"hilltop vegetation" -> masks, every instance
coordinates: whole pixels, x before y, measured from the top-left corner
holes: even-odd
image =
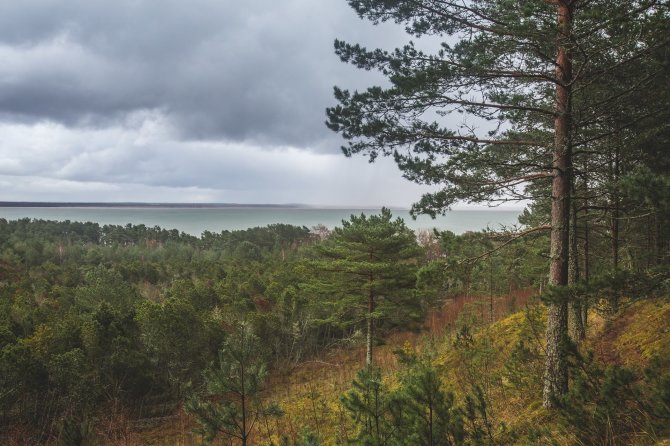
[[[425,336],[401,336],[389,339],[379,356],[383,372],[382,382],[388,399],[411,390],[413,380],[427,373],[434,373],[443,391],[452,393],[454,406],[460,409],[464,422],[463,431],[469,437],[465,444],[656,444],[668,438],[670,364],[667,353],[670,341],[670,300],[665,298],[627,299],[624,311],[615,317],[602,317],[600,310],[591,312],[593,323],[583,346],[571,352],[570,376],[575,390],[562,401],[557,413],[542,408],[543,331],[545,316],[540,303],[531,299],[526,307],[493,323],[482,321],[477,299],[471,300],[453,323]],[[323,362],[303,365],[271,393],[285,409],[287,420],[279,420],[279,429],[290,438],[300,438],[300,430],[295,426],[307,426],[327,444],[344,444],[355,437],[357,431],[351,415],[340,401],[351,385],[352,372],[344,379],[342,369],[354,367],[361,355],[340,353],[324,358]],[[431,444],[427,441],[410,442],[406,431],[399,431],[400,439],[387,439],[381,444]],[[461,444],[443,436],[432,444]],[[655,346],[660,354],[649,354],[651,344]],[[455,309],[451,304],[443,310],[448,313]],[[636,346],[630,344],[630,337],[636,337]],[[392,409],[385,416],[392,416]]]
[[[336,238],[285,225],[216,234],[206,232],[199,238],[161,228],[102,226],[93,223],[26,221],[0,221],[0,390],[0,414],[6,435],[26,435],[25,442],[42,443],[58,438],[65,422],[98,419],[97,428],[118,417],[133,419],[171,415],[182,400],[188,382],[196,390],[203,384],[203,372],[216,357],[219,349],[241,320],[264,342],[267,363],[277,370],[300,362],[330,347],[357,345],[364,337],[368,307],[365,295],[346,288],[351,279],[332,269],[342,263],[329,257],[329,247]],[[410,238],[412,277],[400,301],[387,303],[374,310],[376,343],[390,332],[414,327],[449,288],[456,290],[478,273],[470,270],[451,275],[448,282],[441,264],[437,269],[414,239]],[[388,214],[375,224],[395,225]],[[504,282],[516,287],[532,284]],[[431,243],[443,243],[431,235]],[[445,234],[444,244],[454,236]]]
[[[669,65],[667,36],[670,23],[667,3],[655,1],[564,0],[548,1],[487,0],[464,2],[425,0],[348,0],[359,16],[373,23],[392,22],[403,26],[411,41],[396,49],[369,49],[359,44],[335,40],[335,51],[342,61],[362,69],[378,71],[386,81],[358,92],[334,87],[336,105],[327,109],[327,126],[345,139],[342,149],[346,156],[362,154],[372,162],[379,156],[391,156],[406,179],[435,187],[412,206],[412,212],[434,215],[461,201],[492,204],[528,200],[545,211],[528,231],[550,230],[548,284],[559,289],[588,279],[592,264],[587,260],[582,271],[580,261],[589,258],[589,232],[606,229],[611,239],[613,270],[619,269],[620,242],[624,236],[621,223],[631,218],[648,219],[646,229],[626,236],[646,235],[662,244],[648,247],[658,257],[664,257],[667,245],[668,179],[668,131]],[[548,299],[543,404],[548,409],[568,393],[568,358],[563,339],[569,334],[582,340],[587,312],[580,299]],[[591,226],[606,221],[606,226]]]
[[[421,389],[439,397],[435,402],[452,420],[441,426],[439,437],[455,444],[512,444],[547,437],[566,444],[566,429],[541,407],[544,309],[535,298],[527,308],[528,290],[545,287],[546,235],[537,232],[521,243],[494,233],[424,233],[406,240],[413,281],[398,299],[385,292],[380,296],[389,300],[369,314],[367,281],[350,288],[353,257],[345,261],[332,256],[339,236],[282,225],[194,237],[158,228],[21,220],[0,223],[0,307],[0,417],[5,444],[87,444],[92,438],[102,444],[200,444],[197,402],[237,401],[213,387],[211,370],[234,366],[234,356],[221,356],[220,349],[238,336],[240,324],[261,342],[251,354],[270,374],[257,369],[256,390],[250,394],[260,405],[248,432],[249,444],[310,441],[328,445],[358,438],[360,444],[400,444],[418,434],[417,444],[428,444],[418,418],[395,418],[421,415],[426,401]],[[645,396],[643,408],[650,424],[628,426],[625,435],[653,430],[654,437],[664,433],[658,420],[668,420],[666,399],[668,338],[667,267],[621,273],[578,289],[591,306],[587,341],[572,353],[571,379],[579,389],[596,379],[624,395]],[[377,416],[389,438],[370,439],[363,420],[370,415],[365,391],[372,381],[388,406]],[[596,408],[611,395],[593,394],[601,388],[591,388],[564,401],[572,414]],[[364,364],[365,333],[370,320],[375,323],[373,368],[357,377]],[[340,231],[372,222],[380,227],[400,225],[385,213],[373,218],[353,217]],[[473,262],[483,250],[491,255]],[[226,433],[214,432],[220,442]],[[643,379],[645,367],[653,367]]]

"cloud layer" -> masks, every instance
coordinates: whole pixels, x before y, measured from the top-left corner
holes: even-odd
[[[61,124],[50,123],[26,124],[22,123],[0,124],[0,132],[4,137],[0,142],[0,186],[3,191],[3,200],[24,201],[130,201],[276,203],[302,203],[322,205],[405,205],[420,196],[421,188],[402,179],[389,159],[371,165],[362,158],[348,159],[338,154],[320,153],[289,146],[259,146],[234,142],[179,140],[160,114],[134,113],[123,124],[101,128],[69,128]]]
[[[127,201],[182,201],[293,202],[364,205],[408,205],[424,190],[403,180],[392,163],[385,161],[370,166],[362,159],[346,160],[339,152],[340,139],[324,127],[324,108],[332,104],[332,85],[362,88],[381,79],[342,64],[331,50],[334,37],[390,48],[407,40],[401,29],[392,25],[374,26],[358,19],[343,0],[251,0],[240,2],[213,0],[123,0],[96,2],[88,0],[24,0],[0,3],[0,177],[4,200]]]
[[[394,27],[376,28],[359,20],[342,0],[309,0],[252,0],[245,2],[210,0],[178,1],[120,0],[112,2],[23,0],[19,2],[2,2],[0,13],[0,108],[5,116],[31,121],[46,119],[72,126],[91,125],[105,126],[139,110],[159,111],[168,117],[184,138],[262,141],[266,143],[316,146],[331,135],[323,126],[325,106],[330,105],[332,84],[356,84],[361,73],[341,64],[332,53],[332,41],[337,36],[368,39],[366,34],[401,41],[402,33]]]

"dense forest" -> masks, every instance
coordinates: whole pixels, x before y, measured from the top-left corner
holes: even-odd
[[[358,438],[361,444],[502,444],[499,433],[485,441],[482,422],[495,423],[487,407],[494,383],[486,382],[481,336],[493,322],[522,307],[504,298],[520,290],[546,289],[547,234],[539,232],[519,240],[515,234],[426,232],[415,235],[385,209],[378,215],[353,217],[334,230],[277,225],[194,237],[180,232],[142,226],[102,226],[92,223],[0,220],[1,286],[0,413],[6,442],[31,443],[91,444],[94,438],[111,443],[118,429],[134,429],[128,420],[160,419],[185,409],[194,427],[202,423],[202,436],[194,434],[195,444],[206,439],[249,438],[254,445],[285,439],[299,443],[302,429],[285,429],[289,416],[301,417],[272,402],[273,386],[264,387],[265,380],[298,370],[302,364],[325,359],[324,352],[362,348],[369,352],[351,365],[361,371],[348,394],[342,389],[342,410],[352,412],[346,441]],[[591,285],[575,287],[573,292],[597,314],[611,320],[635,300],[667,295],[667,261],[633,240],[620,243],[623,268],[614,271],[610,235],[594,232],[591,239]],[[410,349],[399,348],[396,366],[384,371],[372,361],[372,349],[381,347],[392,333],[413,332],[424,340],[427,316],[459,297],[471,297],[457,319]],[[656,381],[643,382],[647,423],[633,428],[661,427],[668,418],[667,381],[667,356],[659,355]],[[445,370],[429,358],[439,350],[436,339],[451,346],[474,367],[467,386],[458,380],[444,384]],[[536,365],[542,347],[519,340],[506,365],[521,384],[539,379],[524,360]],[[425,435],[420,416],[427,405],[437,404],[435,435],[448,443],[405,439]],[[642,377],[626,369],[614,369],[610,392],[624,393]],[[400,379],[401,389],[374,388],[375,398],[384,398],[383,413],[371,414],[370,385],[385,386],[381,372]],[[243,417],[232,390],[247,373],[248,406]],[[371,426],[362,421],[373,415],[396,427],[383,427],[385,439],[369,439]],[[585,393],[566,401],[584,411],[592,410],[593,399],[616,396]],[[518,325],[542,324],[541,301],[532,299],[526,307],[530,319]],[[269,434],[261,436],[251,420],[266,420],[277,418]],[[306,440],[318,445],[312,421],[303,419]],[[240,430],[228,421],[248,417],[249,428]],[[621,221],[624,232],[640,222],[635,219]],[[451,386],[468,391],[455,399]],[[508,440],[530,432],[507,432]],[[647,257],[628,255],[646,249]],[[240,363],[248,367],[242,375],[237,373]],[[127,424],[113,424],[121,415]],[[223,400],[232,406],[217,406]]]
[[[357,92],[335,87],[336,105],[327,110],[327,126],[345,139],[344,155],[391,156],[406,179],[436,187],[417,201],[411,212],[437,215],[459,202],[498,204],[517,201],[526,207],[516,227],[457,235],[447,231],[414,233],[385,207],[377,215],[353,215],[336,228],[278,225],[194,236],[155,226],[103,226],[93,223],[0,219],[0,443],[5,444],[198,444],[307,446],[356,444],[368,446],[554,444],[608,445],[661,444],[670,440],[670,210],[670,9],[665,1],[554,0],[538,1],[348,0],[362,19],[400,24],[417,42],[389,51],[336,40],[335,51],[342,61],[385,76],[385,84]],[[462,114],[461,125],[447,118]]]
[[[172,231],[140,226],[100,226],[93,223],[0,220],[2,263],[2,360],[2,415],[5,422],[26,421],[48,438],[53,422],[65,416],[77,419],[111,402],[141,409],[147,401],[159,397],[175,403],[184,396],[185,385],[201,385],[203,371],[215,358],[222,343],[241,321],[264,342],[268,362],[284,368],[317,354],[321,349],[359,342],[365,333],[369,291],[381,294],[373,315],[378,338],[392,330],[420,328],[425,313],[448,290],[475,289],[482,270],[455,265],[474,249],[450,233],[428,236],[435,259],[430,261],[412,233],[386,211],[381,216],[359,217],[331,233],[284,225],[215,234],[206,232],[199,238]],[[510,268],[521,268],[511,264],[495,264],[496,288],[530,286],[531,282],[522,282],[518,273],[500,282]],[[446,264],[436,250],[449,249],[454,274],[445,275]],[[405,254],[398,260],[398,244],[388,245],[399,229],[404,236],[398,241]],[[370,250],[378,250],[379,261],[368,262]],[[378,277],[368,284],[371,273]]]

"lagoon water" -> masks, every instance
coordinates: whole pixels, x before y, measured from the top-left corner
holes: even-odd
[[[149,227],[158,226],[167,229],[176,229],[199,237],[206,230],[213,232],[242,229],[279,223],[310,227],[322,224],[329,228],[340,226],[343,219],[347,219],[353,214],[372,214],[379,213],[381,209],[345,209],[301,207],[297,208],[240,207],[230,208],[188,208],[94,207],[0,207],[0,217],[9,220],[24,218],[65,221],[89,221],[103,224],[125,225],[129,223],[136,224],[143,224]],[[403,218],[408,226],[413,229],[430,229],[449,230],[459,234],[468,231],[475,231],[489,228],[497,231],[503,226],[511,226],[517,223],[517,218],[521,211],[513,210],[465,210],[451,211],[445,216],[439,216],[434,220],[427,216],[420,216],[414,221],[407,210],[395,210],[392,214]]]

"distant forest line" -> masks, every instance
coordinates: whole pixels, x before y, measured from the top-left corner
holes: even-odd
[[[142,202],[22,202],[0,201],[0,207],[58,207],[91,208],[182,208],[186,209],[191,208],[201,209],[210,208],[214,209],[227,208],[279,208],[283,209],[300,208],[306,208],[311,206],[300,204],[252,204],[230,203],[164,203]]]

